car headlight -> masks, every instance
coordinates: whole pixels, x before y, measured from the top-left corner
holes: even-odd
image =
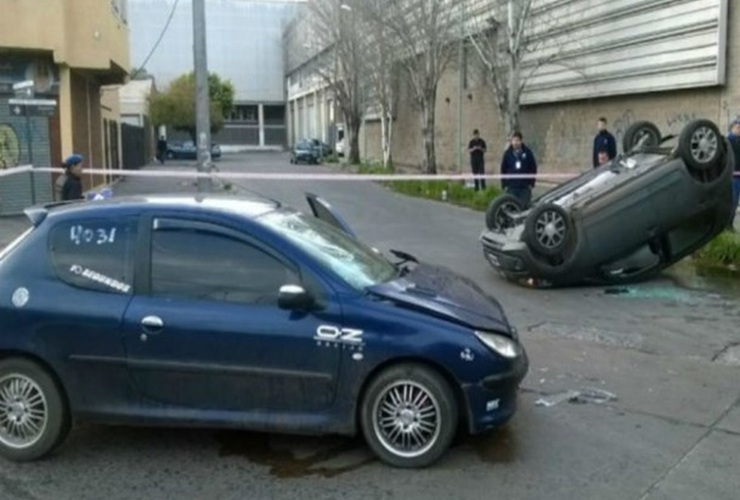
[[[497,334],[477,331],[473,333],[482,343],[495,352],[506,358],[512,359],[517,357],[520,355],[521,351],[519,344],[513,340]]]

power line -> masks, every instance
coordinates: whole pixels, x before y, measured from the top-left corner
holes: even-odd
[[[147,56],[144,61],[129,78],[133,79],[137,77],[140,72],[144,69],[146,65],[158,47],[162,40],[173,18],[174,14],[180,0],[175,0],[167,20],[156,42]]]

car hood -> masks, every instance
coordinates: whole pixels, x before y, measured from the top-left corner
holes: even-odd
[[[393,301],[397,303],[474,329],[497,332],[513,337],[513,333],[502,307],[494,298],[488,295],[472,281],[445,268],[421,263],[406,275],[395,280],[370,287],[368,291],[373,294]]]

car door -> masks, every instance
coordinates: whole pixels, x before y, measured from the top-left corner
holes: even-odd
[[[296,412],[319,411],[329,408],[334,399],[339,355],[338,350],[320,348],[314,338],[321,325],[341,325],[341,309],[329,292],[273,249],[241,233],[217,224],[181,218],[156,217],[151,219],[145,274],[150,277],[148,289],[134,297],[125,315],[124,334],[130,372],[136,386],[144,398],[163,404],[189,409],[209,410]],[[277,306],[278,290],[286,284],[298,284],[310,290],[321,304],[321,308],[311,312],[283,310]]]
[[[43,293],[36,294],[33,306],[38,308],[33,317],[34,341],[38,347],[45,350],[47,359],[57,358],[67,372],[62,377],[74,384],[69,393],[74,409],[82,412],[97,411],[101,408],[111,411],[126,405],[133,395],[125,367],[125,349],[120,339],[123,317],[133,295],[138,220],[136,216],[115,218],[90,216],[57,222],[49,230],[48,244],[50,277],[46,277],[38,287]]]

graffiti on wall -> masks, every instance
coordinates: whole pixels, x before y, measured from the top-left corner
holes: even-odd
[[[0,169],[5,169],[12,168],[18,165],[20,158],[20,144],[21,144],[14,128],[6,124],[0,124]]]
[[[698,118],[696,112],[687,113],[683,112],[683,113],[674,114],[667,119],[666,124],[669,129],[679,128],[683,128],[687,124],[692,121]]]

